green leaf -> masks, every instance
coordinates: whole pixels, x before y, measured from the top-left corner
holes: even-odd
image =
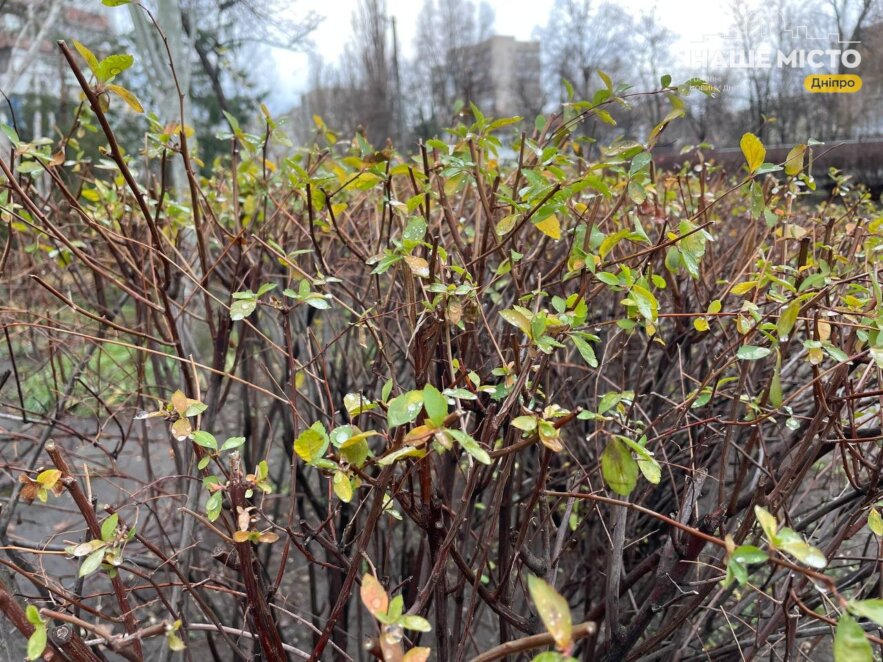
[[[612,81],[609,75],[599,69],[597,73],[602,80],[606,87],[608,91],[613,92],[613,86]]]
[[[866,618],[874,622],[878,625],[883,626],[883,599],[878,598],[856,601],[850,601],[847,606],[850,612],[860,617]]]
[[[538,654],[531,659],[531,662],[574,662],[574,658],[569,656],[565,656],[557,651],[546,651]]]
[[[377,462],[377,466],[386,466],[406,457],[423,457],[426,453],[424,450],[406,445],[381,457]]]
[[[873,533],[878,536],[883,536],[883,518],[880,513],[876,508],[871,508],[868,515],[868,526]]]
[[[531,432],[537,428],[537,419],[535,416],[525,415],[512,419],[510,424],[514,427],[525,432]]]
[[[311,463],[324,456],[329,440],[319,431],[312,426],[303,431],[297,438],[294,443],[294,450],[299,457],[308,463]]]
[[[84,577],[96,571],[100,566],[103,560],[105,552],[105,548],[103,547],[89,554],[83,561],[78,572],[78,577]]]
[[[211,434],[202,430],[191,433],[191,439],[198,445],[205,448],[216,451],[218,448],[218,443],[215,437]]]
[[[425,618],[415,615],[406,614],[400,617],[398,621],[403,628],[414,631],[423,632],[430,632],[432,628],[429,622]]]
[[[107,57],[99,62],[95,71],[96,77],[103,82],[108,82],[124,71],[132,66],[134,59],[132,55],[128,54],[115,54]]]
[[[742,545],[735,548],[730,556],[742,564],[748,565],[764,563],[768,560],[768,555],[764,550],[752,545]]]
[[[632,160],[629,172],[629,176],[632,177],[644,170],[648,167],[652,159],[651,154],[646,151],[642,151],[635,156]]]
[[[731,556],[727,564],[726,571],[726,576],[723,581],[723,585],[725,588],[729,586],[734,578],[741,586],[748,582],[748,571],[745,565]]]
[[[319,310],[326,310],[331,308],[331,304],[325,296],[315,293],[313,293],[305,297],[304,301],[310,306]]]
[[[115,7],[122,6],[130,4],[131,0],[102,0],[102,3],[106,6],[111,7]]]
[[[646,319],[650,321],[655,321],[658,313],[658,302],[654,295],[647,289],[639,285],[634,285],[629,292],[630,297],[635,303],[640,314]]]
[[[221,111],[227,120],[234,134],[238,134],[241,133],[241,129],[238,120],[228,112],[224,110]]]
[[[763,163],[766,155],[766,151],[762,143],[758,137],[751,133],[745,133],[740,140],[740,146],[748,167],[750,173],[754,173]]]
[[[768,356],[771,352],[771,348],[749,345],[742,345],[737,352],[737,358],[741,360],[758,360]]]
[[[835,662],[873,662],[873,653],[871,645],[860,625],[847,613],[843,613],[840,617],[835,632],[833,650]]]
[[[246,438],[241,436],[239,437],[234,437],[228,438],[220,448],[221,451],[226,451],[236,449],[240,447],[245,444]]]
[[[638,467],[641,472],[648,481],[653,484],[659,484],[661,477],[661,468],[651,452],[647,450],[644,446],[626,437],[617,435],[617,438],[632,450],[637,456]]]
[[[389,403],[387,417],[389,429],[409,423],[416,419],[420,412],[423,405],[423,391],[412,390],[394,398]]]
[[[507,322],[520,329],[520,330],[531,338],[531,323],[530,319],[518,310],[510,309],[500,311],[500,314]]]
[[[209,498],[206,503],[206,513],[209,521],[215,521],[220,514],[222,507],[223,492],[219,491],[215,491]]]
[[[104,520],[100,528],[101,540],[105,542],[110,542],[114,537],[118,525],[119,517],[117,513],[114,513]]]
[[[598,405],[598,413],[603,414],[625,400],[631,400],[634,396],[633,392],[629,391],[623,392],[608,392],[603,395]]]
[[[633,458],[627,445],[615,437],[610,439],[601,456],[601,467],[603,476],[607,484],[614,492],[623,496],[627,496],[635,489],[639,469],[637,463]]]
[[[777,333],[781,341],[787,340],[797,320],[801,308],[801,304],[799,300],[792,300],[781,313],[777,322]]]
[[[349,393],[344,396],[344,406],[350,418],[353,419],[364,412],[376,408],[376,404],[372,403],[370,400],[359,393]]]
[[[756,170],[755,174],[764,174],[781,171],[782,167],[778,165],[773,163],[769,163],[765,162]],[[765,210],[765,212],[769,210]]]
[[[590,367],[595,368],[599,366],[593,347],[586,341],[577,335],[571,335],[570,339],[584,360]]]
[[[238,299],[233,302],[230,307],[230,319],[233,321],[239,321],[249,316],[255,309],[257,305],[257,300],[253,296],[252,298]]]
[[[47,644],[47,629],[45,625],[41,624],[34,629],[28,640],[27,647],[27,656],[28,660],[37,660],[42,656]]]
[[[806,542],[798,533],[787,527],[782,527],[777,534],[776,547],[804,564],[812,568],[821,569],[827,567],[827,559],[822,551]]]
[[[572,627],[571,614],[568,602],[550,585],[540,578],[530,574],[527,579],[529,594],[547,631],[552,637],[558,650],[568,650],[572,642]]]
[[[400,594],[391,599],[386,615],[390,622],[395,622],[402,614],[404,606],[404,597]]]
[[[195,416],[202,413],[207,409],[207,405],[201,402],[195,400],[187,399],[187,406],[184,413],[184,417],[190,417]]]
[[[362,467],[370,453],[370,449],[366,440],[362,439],[353,444],[346,444],[340,448],[340,452],[342,459],[347,462],[358,467]]]
[[[485,465],[489,465],[493,462],[488,454],[478,443],[475,439],[463,431],[454,429],[446,430],[458,443],[463,449],[477,461]]]
[[[39,613],[39,611],[35,605],[29,604],[26,609],[26,618],[28,622],[35,626],[43,625],[44,623],[42,618]]]
[[[424,387],[422,395],[424,407],[428,417],[435,427],[442,427],[448,412],[448,404],[447,400],[435,386],[428,384]]]

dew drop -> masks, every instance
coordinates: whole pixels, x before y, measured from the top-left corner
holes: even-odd
[[[402,640],[404,635],[403,628],[397,624],[391,624],[383,626],[383,635],[385,643],[389,645],[394,645],[400,643]]]

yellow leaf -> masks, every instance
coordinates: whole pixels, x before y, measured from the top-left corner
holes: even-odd
[[[425,278],[429,277],[429,263],[423,258],[411,255],[409,255],[404,257],[404,259],[414,275]]]
[[[427,647],[414,647],[407,651],[402,659],[402,662],[426,662],[431,654],[431,649]]]
[[[94,73],[98,67],[98,61],[94,54],[84,45],[78,41],[74,40],[73,42],[74,46],[79,53],[86,61],[89,67]]]
[[[572,643],[572,626],[570,610],[567,601],[553,587],[543,580],[533,575],[528,575],[528,587],[531,598],[535,605],[542,621],[555,642],[557,650],[568,653]]]
[[[239,530],[234,532],[233,537],[234,542],[241,543],[247,542],[250,537],[250,531],[245,531]]]
[[[758,137],[751,133],[745,133],[740,140],[740,146],[748,166],[749,172],[754,173],[762,164],[766,155],[766,151],[762,143]]]
[[[703,317],[699,317],[693,321],[693,325],[696,330],[701,332],[705,332],[709,330],[709,324],[707,319]]]
[[[278,541],[279,537],[277,534],[271,531],[264,531],[259,536],[259,542],[264,543],[269,543],[271,544]]]
[[[188,406],[188,399],[182,391],[176,390],[171,397],[170,402],[173,408],[180,416],[184,416]]]
[[[777,408],[781,406],[783,398],[781,379],[781,355],[778,355],[777,362],[771,381],[769,391],[769,400],[772,405]]]
[[[404,439],[404,443],[414,446],[422,446],[427,440],[433,436],[436,430],[426,425],[421,425],[414,428],[407,433]]]
[[[192,431],[192,427],[187,418],[179,418],[171,425],[171,432],[177,441],[183,441],[189,436]]]
[[[363,576],[360,591],[360,596],[364,605],[372,615],[383,614],[387,612],[389,605],[389,598],[379,581],[371,573],[367,573]]]
[[[345,503],[349,503],[352,499],[353,492],[351,483],[347,475],[342,472],[335,472],[333,479],[333,488],[335,493],[340,500]]]
[[[543,233],[553,239],[558,240],[561,236],[561,229],[559,220],[554,213],[545,219],[535,224],[535,227]]]
[[[115,84],[109,84],[105,87],[110,91],[116,94],[133,110],[138,113],[143,113],[144,110],[141,104],[135,95],[127,89]]]
[[[39,473],[36,478],[36,482],[41,484],[45,488],[50,489],[54,487],[56,483],[62,476],[62,472],[56,469],[48,469]]]
[[[518,214],[510,214],[499,220],[496,225],[496,232],[500,235],[505,235],[513,229],[518,218]]]
[[[806,144],[798,144],[790,150],[787,156],[784,167],[786,175],[793,176],[798,174],[803,170],[804,164],[804,156],[806,149]]]
[[[763,530],[769,543],[772,544],[776,536],[778,525],[776,518],[767,510],[760,506],[755,506],[755,515]]]
[[[869,511],[868,520],[868,526],[875,535],[883,536],[883,518],[875,507]]]
[[[746,282],[739,283],[733,286],[730,292],[735,295],[741,295],[746,293],[750,291],[756,287],[757,283],[756,281],[744,281]]]

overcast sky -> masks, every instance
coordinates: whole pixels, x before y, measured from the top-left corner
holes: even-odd
[[[656,13],[662,23],[682,38],[679,48],[688,48],[690,43],[730,29],[729,2],[711,0],[619,0],[635,15],[650,11],[656,6]],[[292,6],[293,17],[302,16],[311,9],[326,18],[312,37],[316,51],[330,64],[337,61],[351,35],[351,16],[358,4],[357,0],[299,0]],[[514,36],[519,39],[531,39],[537,27],[546,25],[554,0],[488,0],[495,13],[494,29],[496,34]],[[274,112],[286,111],[296,104],[308,81],[308,59],[306,55],[273,49],[276,70],[267,101]],[[400,45],[404,57],[410,57],[413,49],[417,18],[422,4],[422,0],[387,0],[388,12],[396,18]]]

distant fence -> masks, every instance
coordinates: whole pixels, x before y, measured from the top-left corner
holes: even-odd
[[[821,188],[832,184],[827,174],[828,168],[833,166],[853,176],[852,181],[864,183],[877,195],[883,192],[883,140],[858,141],[852,140],[841,140],[813,146],[813,175]],[[723,148],[702,152],[707,160],[722,166],[729,172],[736,172],[744,163],[744,158],[739,148]],[[695,161],[695,153],[682,154],[661,152],[654,155],[657,165],[666,168],[672,168],[687,161]],[[786,146],[767,146],[766,161],[773,163],[783,163],[792,145]]]

